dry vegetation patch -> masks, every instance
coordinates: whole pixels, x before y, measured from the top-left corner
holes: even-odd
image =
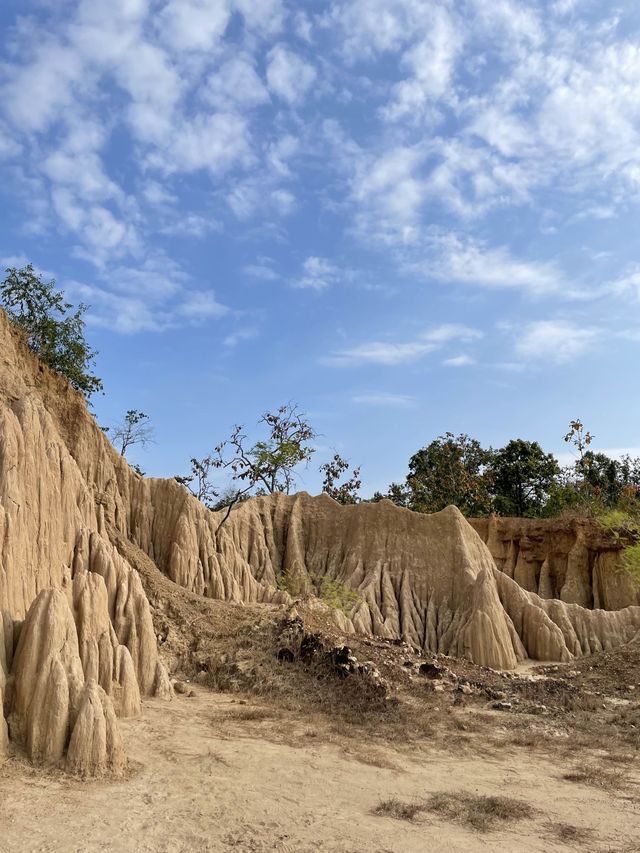
[[[377,815],[395,818],[401,820],[411,821],[424,810],[424,804],[416,802],[408,803],[395,798],[391,798],[382,801],[374,808],[373,813]]]
[[[562,775],[562,778],[567,781],[585,784],[608,791],[617,790],[625,787],[627,783],[627,777],[622,771],[610,770],[595,764],[582,763]]]
[[[510,797],[477,795],[462,791],[455,792],[441,792],[431,795],[428,800],[407,802],[394,798],[383,800],[373,810],[374,814],[412,822],[417,816],[426,812],[431,812],[446,820],[453,821],[482,832],[492,831],[501,825],[533,817],[536,812],[528,803]]]
[[[533,817],[535,812],[532,806],[521,800],[504,796],[494,796],[476,795],[461,791],[456,792],[442,792],[433,794],[424,806],[424,810],[432,812],[447,820],[454,821],[482,832],[494,830],[500,825]]]
[[[546,827],[550,835],[559,841],[565,844],[569,844],[573,843],[580,844],[585,843],[593,838],[593,830],[589,828],[583,828],[564,822],[549,822]]]

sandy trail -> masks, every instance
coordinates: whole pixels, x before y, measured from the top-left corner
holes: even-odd
[[[253,705],[240,705],[230,697],[199,690],[195,698],[177,697],[170,705],[153,699],[145,703],[144,717],[123,724],[128,754],[138,766],[126,781],[81,783],[64,776],[33,771],[18,760],[7,762],[0,777],[0,849],[5,853],[45,852],[150,851],[154,853],[181,853],[185,851],[329,851],[333,853],[410,853],[421,851],[476,851],[631,850],[640,835],[640,803],[630,793],[611,793],[560,780],[561,769],[548,760],[518,752],[500,751],[493,759],[452,755],[433,750],[412,758],[388,749],[388,763],[396,768],[371,766],[346,755],[335,745],[310,736],[302,748],[262,739],[259,720],[244,719],[234,724],[232,736],[213,721],[223,713],[250,716]],[[411,822],[371,814],[378,801],[392,797],[411,802],[442,790],[461,790],[488,795],[505,794],[529,801],[538,812],[534,818],[509,824],[505,830],[481,834],[428,813]],[[547,824],[560,821],[593,831],[588,842],[568,846],[555,839]]]

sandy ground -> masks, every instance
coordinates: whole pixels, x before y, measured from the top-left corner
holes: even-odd
[[[377,767],[357,759],[312,733],[297,747],[265,739],[260,719],[250,720],[253,705],[240,704],[231,697],[199,690],[194,698],[178,696],[169,704],[154,700],[146,701],[143,717],[122,724],[128,752],[134,766],[131,775],[123,781],[82,783],[60,774],[36,772],[18,758],[8,761],[0,771],[0,850],[4,853],[118,851],[274,851],[330,851],[334,853],[411,853],[421,851],[551,851],[555,850],[624,851],[640,849],[640,800],[631,792],[607,792],[560,779],[560,769],[550,760],[517,751],[502,751],[494,758],[449,754],[431,749],[411,756],[389,749],[385,761],[376,752]],[[426,813],[412,822],[371,814],[379,801],[392,797],[411,802],[441,791],[462,791],[491,795],[504,794],[528,801],[536,810],[536,817],[512,823],[497,832],[481,833]],[[558,821],[591,831],[588,842],[566,844],[557,840],[549,824]],[[225,729],[217,720],[234,715],[242,718]]]

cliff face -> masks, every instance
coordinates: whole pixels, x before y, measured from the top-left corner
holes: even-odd
[[[150,609],[139,578],[111,544],[105,524],[101,494],[119,481],[124,492],[134,476],[104,439],[81,399],[61,378],[42,368],[12,331],[4,315],[0,314],[0,625],[0,691],[11,737],[25,746],[31,758],[57,762],[68,754],[70,765],[82,772],[120,771],[124,764],[115,718],[140,712],[140,695],[168,691],[168,678],[158,658]]]
[[[628,606],[640,604],[640,592],[622,564],[620,547],[594,521],[587,519],[529,519],[492,517],[487,519],[470,519],[470,523],[487,545],[498,568],[526,590],[537,593],[543,599],[557,599],[591,609],[619,610]]]
[[[560,600],[547,600],[526,589],[495,567],[490,549],[454,507],[432,516],[417,515],[384,502],[342,508],[326,496],[276,496],[251,500],[236,508],[221,527],[222,514],[212,514],[173,480],[143,479],[115,452],[79,397],[28,352],[0,312],[0,688],[4,713],[0,715],[0,755],[6,749],[7,733],[35,759],[66,764],[80,773],[121,772],[125,764],[116,717],[139,713],[143,694],[170,695],[171,687],[158,655],[149,604],[138,574],[121,554],[143,553],[172,581],[199,595],[239,602],[286,603],[290,596],[278,588],[286,576],[288,589],[310,590],[327,579],[356,593],[349,615],[335,614],[341,629],[406,640],[426,650],[464,656],[480,664],[509,669],[526,656],[547,660],[563,660],[628,641],[640,628],[640,607],[630,607],[616,612],[594,611]]]

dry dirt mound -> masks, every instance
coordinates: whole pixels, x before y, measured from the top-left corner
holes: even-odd
[[[158,643],[164,645],[182,589],[194,614],[193,602],[215,599],[274,607],[291,604],[290,591],[310,592],[327,586],[349,592],[344,609],[330,611],[340,631],[406,642],[420,650],[462,657],[495,668],[511,668],[528,655],[541,660],[564,660],[629,641],[640,627],[640,607],[611,613],[589,610],[528,592],[496,568],[489,549],[453,507],[432,516],[416,515],[386,502],[342,508],[325,496],[297,495],[255,499],[236,509],[224,525],[174,481],[140,478],[115,451],[84,406],[82,398],[34,359],[0,314],[0,683],[4,712],[0,733],[0,750],[6,750],[5,717],[10,737],[37,760],[66,763],[78,773],[122,772],[124,762],[116,717],[138,714],[141,694],[172,695],[167,673],[158,656]],[[165,603],[166,626],[154,624],[140,572]],[[205,607],[199,629],[206,636]],[[201,642],[196,631],[191,644]]]

